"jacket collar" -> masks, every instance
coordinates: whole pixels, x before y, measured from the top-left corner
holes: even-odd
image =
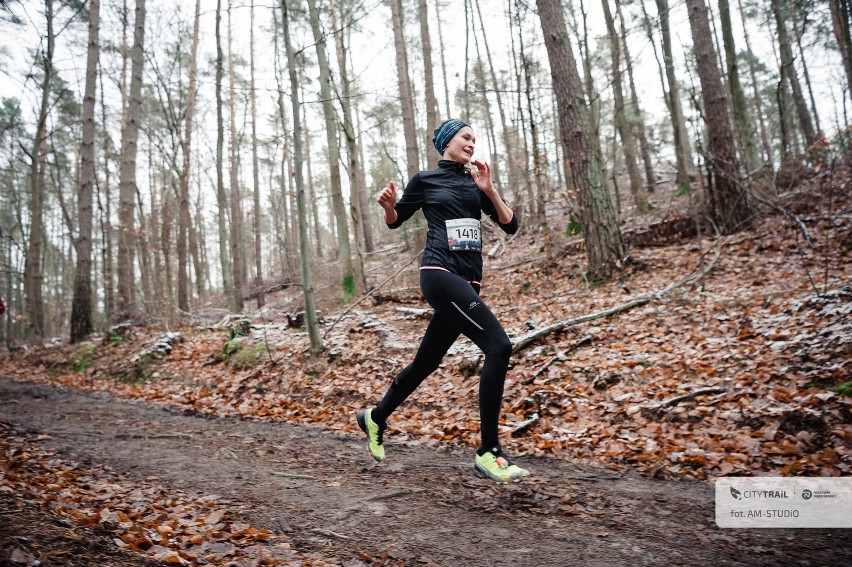
[[[465,165],[460,163],[453,160],[447,160],[443,159],[438,161],[438,165],[439,169],[442,169],[454,171],[458,173],[465,173],[466,169]]]

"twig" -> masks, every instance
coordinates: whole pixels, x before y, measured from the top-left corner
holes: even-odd
[[[346,541],[356,541],[355,539],[332,531],[318,528],[311,528],[310,531],[329,537],[340,539]]]
[[[563,360],[567,354],[583,346],[590,344],[592,341],[592,336],[585,336],[577,342],[553,356],[531,375],[532,376],[523,382],[526,386],[530,384],[557,360]]]
[[[678,404],[682,401],[688,400],[701,395],[710,394],[727,393],[727,388],[719,386],[712,386],[695,390],[695,391],[680,395],[670,397],[658,402],[652,402],[644,405],[643,407],[650,409],[658,409]]]
[[[278,471],[270,471],[270,474],[287,478],[303,479],[308,480],[315,480],[316,477],[309,475],[282,472]]]
[[[379,494],[371,497],[366,500],[368,501],[376,501],[380,500],[391,499],[412,494],[413,490],[405,489],[385,494]]]
[[[535,412],[529,418],[515,426],[510,432],[510,435],[514,437],[521,434],[525,432],[534,424],[539,421],[541,417],[539,413]]]
[[[193,440],[194,438],[192,434],[183,433],[167,434],[154,434],[156,435],[138,434],[118,434],[114,435],[114,439],[137,439],[150,440],[154,439],[189,440]]]
[[[421,255],[419,253],[412,256],[401,264],[398,270],[376,287],[372,289],[353,304],[338,317],[328,328],[323,335],[323,341],[327,337],[328,333],[347,315],[358,305],[366,299],[371,296],[386,284],[393,279],[411,263]]]

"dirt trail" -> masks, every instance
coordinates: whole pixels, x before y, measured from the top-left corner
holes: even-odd
[[[244,503],[254,510],[249,519],[255,527],[280,531],[289,525],[294,551],[315,554],[343,564],[357,564],[360,550],[372,556],[386,552],[407,565],[485,566],[510,565],[682,565],[771,564],[836,565],[846,561],[852,545],[852,530],[721,530],[715,526],[713,488],[705,483],[649,479],[552,459],[523,458],[534,476],[522,483],[498,486],[472,474],[471,455],[388,443],[388,462],[372,463],[360,438],[331,433],[322,429],[265,422],[186,415],[166,407],[0,379],[0,417],[29,432],[51,435],[50,445],[61,457],[83,463],[106,464],[144,485],[149,476],[174,489],[218,494]]]

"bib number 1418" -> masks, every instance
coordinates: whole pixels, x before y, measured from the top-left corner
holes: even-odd
[[[461,219],[452,219],[446,221],[447,236],[449,249],[456,250],[481,251],[481,229],[479,219],[463,218]]]

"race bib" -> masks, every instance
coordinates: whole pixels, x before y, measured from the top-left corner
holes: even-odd
[[[470,218],[463,218],[461,219],[446,220],[447,238],[450,251],[460,250],[473,251],[482,251],[480,220]]]

